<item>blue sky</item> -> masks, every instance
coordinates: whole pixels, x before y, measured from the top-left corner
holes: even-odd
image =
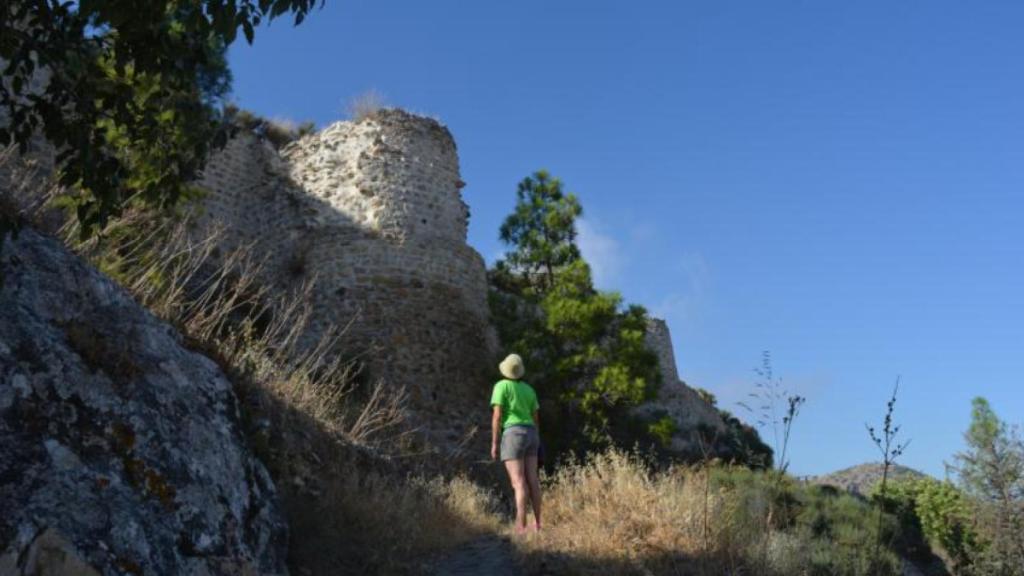
[[[785,385],[809,399],[794,431],[792,471],[817,474],[878,457],[864,430],[865,421],[878,421],[897,375],[903,378],[896,418],[913,441],[902,462],[937,475],[961,445],[972,396],[985,395],[1005,420],[1024,423],[1024,67],[1024,2],[773,1],[631,2],[330,1],[297,29],[282,20],[258,31],[254,46],[233,46],[230,57],[238,103],[265,116],[314,121],[321,126],[343,118],[352,97],[376,89],[392,105],[440,118],[456,137],[471,216],[469,242],[490,261],[501,252],[496,230],[513,205],[516,182],[538,168],[547,168],[579,195],[585,209],[580,241],[602,288],[616,290],[669,320],[682,379],[713,391],[730,410],[752,390],[762,350],[770,350]]]

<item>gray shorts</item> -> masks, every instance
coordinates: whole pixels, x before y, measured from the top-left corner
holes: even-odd
[[[539,445],[539,436],[536,428],[532,426],[511,426],[503,431],[501,439],[500,452],[500,457],[502,461],[521,459],[531,456],[537,456]]]

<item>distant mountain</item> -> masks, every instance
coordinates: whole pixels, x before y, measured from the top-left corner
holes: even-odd
[[[810,484],[829,485],[856,494],[867,495],[875,484],[881,481],[883,473],[883,464],[875,462],[861,464],[825,475],[809,478]],[[890,467],[889,478],[893,479],[924,478],[925,474],[914,469],[896,464]]]

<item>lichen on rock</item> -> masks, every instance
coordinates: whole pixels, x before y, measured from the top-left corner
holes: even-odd
[[[4,574],[286,574],[287,531],[269,474],[244,445],[237,404],[230,384],[214,362],[184,348],[176,332],[136,304],[125,292],[54,241],[26,228],[0,247],[0,441],[0,571]]]

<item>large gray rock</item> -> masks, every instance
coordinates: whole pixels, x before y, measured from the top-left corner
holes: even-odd
[[[27,228],[0,246],[0,555],[0,574],[202,574],[285,574],[287,534],[273,485],[265,469],[244,446],[236,401],[228,381],[212,360],[184,349],[176,332],[137,305],[125,292],[55,242]]]

